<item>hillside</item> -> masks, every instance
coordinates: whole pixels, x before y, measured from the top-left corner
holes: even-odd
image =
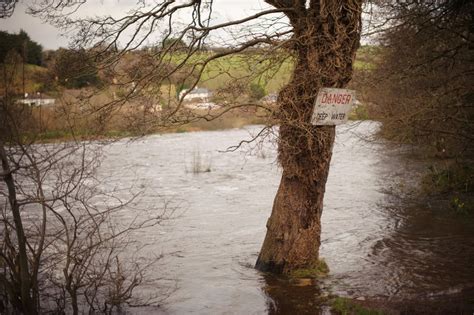
[[[5,73],[6,85],[4,81],[0,86],[0,93],[1,95],[5,94],[5,88],[8,88],[12,94],[18,95],[22,95],[24,91],[28,93],[44,92],[47,78],[48,76],[48,68],[30,64],[22,65],[21,64],[15,65],[10,65],[0,64],[0,72]]]

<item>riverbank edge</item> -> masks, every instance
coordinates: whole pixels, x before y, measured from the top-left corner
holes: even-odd
[[[38,133],[23,136],[25,143],[55,143],[73,141],[105,141],[109,140],[114,141],[126,138],[135,138],[153,135],[194,132],[215,131],[238,129],[253,125],[272,126],[276,124],[264,117],[248,117],[244,116],[236,119],[233,117],[228,118],[224,117],[211,122],[203,121],[199,121],[194,123],[184,124],[179,126],[163,127],[155,130],[143,131],[137,131],[113,129],[102,132],[94,132],[90,130],[50,130]],[[350,117],[348,123],[353,123],[359,121],[370,120],[365,117],[355,114]]]

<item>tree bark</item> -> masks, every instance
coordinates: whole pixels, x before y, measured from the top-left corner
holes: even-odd
[[[314,267],[318,264],[321,229],[321,216],[323,208],[323,200],[335,136],[335,126],[314,126],[310,124],[314,103],[320,87],[345,87],[352,77],[352,67],[360,39],[361,1],[311,1],[309,7],[302,9],[300,5],[289,18],[295,31],[291,43],[291,48],[295,56],[295,67],[292,78],[287,86],[283,88],[278,97],[280,129],[279,142],[279,162],[283,169],[282,179],[274,203],[272,213],[267,223],[267,233],[255,267],[259,270],[285,274],[297,269]]]

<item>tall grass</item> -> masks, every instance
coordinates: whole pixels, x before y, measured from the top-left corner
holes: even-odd
[[[211,172],[211,159],[209,158],[205,159],[201,154],[200,150],[196,150],[193,152],[193,156],[190,167],[186,166],[186,172],[195,174],[206,173]]]

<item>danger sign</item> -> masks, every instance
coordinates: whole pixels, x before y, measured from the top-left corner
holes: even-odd
[[[353,90],[332,88],[321,88],[317,96],[311,121],[312,125],[338,125],[347,122],[350,111],[355,99],[355,91]]]

